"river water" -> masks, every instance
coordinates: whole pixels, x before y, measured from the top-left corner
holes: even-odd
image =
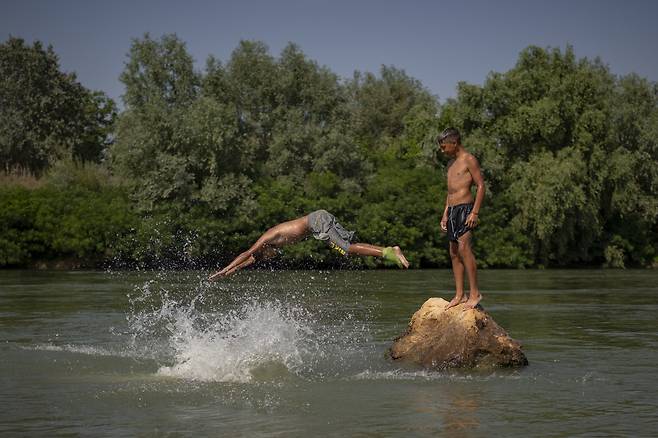
[[[522,342],[530,364],[522,369],[471,370],[430,372],[390,362],[385,354],[393,338],[403,332],[411,316],[429,296],[451,297],[452,277],[449,270],[414,271],[244,271],[231,278],[209,285],[203,272],[140,272],[136,273],[0,271],[0,436],[311,436],[444,436],[448,437],[509,436],[657,436],[658,427],[658,270],[481,271],[480,277],[485,309],[512,337]]]

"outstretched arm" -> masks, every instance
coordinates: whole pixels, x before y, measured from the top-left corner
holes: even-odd
[[[222,269],[223,273],[223,274],[219,275],[219,273],[215,274],[208,279],[214,280],[215,276],[222,276],[222,277],[231,275],[233,273],[238,270],[242,269],[256,262],[256,258],[253,254],[251,256],[242,262],[229,269],[227,269],[228,267],[224,269]]]
[[[268,258],[276,254],[276,252],[270,249],[279,247],[293,243],[304,237],[308,232],[308,224],[307,215],[303,217],[276,225],[268,230],[247,250],[234,259],[231,263],[221,270],[211,275],[208,280],[213,280],[217,278],[229,275],[237,270],[252,264],[256,259],[256,255],[259,259]]]
[[[485,195],[485,186],[484,181],[478,161],[472,154],[466,161],[468,169],[473,179],[473,181],[477,188],[476,196],[473,209],[471,213],[466,220],[466,225],[472,228],[476,226],[480,209]]]
[[[266,232],[246,251],[237,256],[229,265],[209,276],[209,280],[214,280],[220,277],[227,276],[238,270],[250,265],[255,262],[255,258],[254,254],[258,252],[269,243],[272,237],[269,232]]]

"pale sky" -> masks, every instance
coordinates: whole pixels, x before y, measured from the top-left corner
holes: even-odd
[[[200,71],[210,53],[225,62],[242,39],[264,41],[276,57],[289,41],[298,44],[308,57],[343,77],[351,77],[355,70],[377,72],[382,64],[396,66],[420,81],[442,101],[455,95],[458,81],[482,84],[490,71],[503,72],[513,67],[521,50],[529,45],[564,48],[570,43],[578,57],[601,57],[614,74],[636,73],[652,81],[658,81],[658,1],[638,0],[617,1],[601,0],[542,1],[526,0],[474,1],[300,0],[184,1],[0,0],[0,42],[11,36],[22,37],[30,43],[37,39],[54,47],[64,71],[75,72],[83,86],[105,92],[120,104],[123,87],[119,80],[132,39],[141,37],[148,31],[155,39],[167,33],[176,33],[186,44]]]

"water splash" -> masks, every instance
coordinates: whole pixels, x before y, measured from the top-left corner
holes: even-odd
[[[91,356],[105,356],[114,357],[135,358],[134,355],[127,351],[106,348],[90,345],[82,345],[66,344],[62,345],[48,344],[36,344],[29,346],[21,346],[20,348],[24,350],[59,352],[63,352],[79,354]]]
[[[212,285],[200,280],[190,291],[190,279],[180,282],[169,277],[152,279],[137,287],[130,298],[131,308],[128,315],[128,321],[132,335],[131,348],[143,356],[148,349],[159,360],[157,375],[202,381],[233,382],[279,381],[293,378],[320,379],[329,374],[337,375],[354,366],[355,360],[363,360],[364,352],[373,344],[366,340],[369,334],[367,326],[350,311],[340,311],[330,306],[318,305],[328,300],[310,286],[297,285],[284,292],[276,290],[273,297],[271,284],[259,285],[247,282],[241,286]]]
[[[240,309],[223,315],[212,315],[214,322],[205,327],[199,325],[197,320],[199,315],[180,311],[174,318],[170,341],[175,352],[174,362],[173,366],[163,366],[157,372],[162,375],[209,381],[249,382],[260,370],[260,377],[280,377],[287,372],[301,371],[304,366],[304,353],[310,354],[318,348],[313,339],[313,331],[305,322],[298,309],[289,309],[276,302],[262,303],[253,302],[245,305]]]

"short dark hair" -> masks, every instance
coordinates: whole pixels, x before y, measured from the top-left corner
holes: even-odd
[[[441,133],[438,138],[438,142],[439,144],[447,140],[453,141],[459,144],[461,144],[461,139],[460,132],[455,128],[450,127],[445,129],[444,129]]]

